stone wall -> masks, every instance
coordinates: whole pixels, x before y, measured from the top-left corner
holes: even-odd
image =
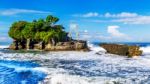
[[[142,55],[142,52],[139,48],[139,46],[132,46],[126,45],[112,44],[100,44],[100,46],[104,48],[104,50],[105,48],[108,53],[120,55],[132,57],[133,56],[138,56]]]

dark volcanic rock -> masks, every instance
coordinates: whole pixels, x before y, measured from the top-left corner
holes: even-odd
[[[105,48],[108,53],[120,55],[132,57],[134,56],[138,56],[142,55],[142,52],[139,48],[139,46],[132,46],[126,45],[112,44],[100,44],[100,46],[104,48],[104,50]]]

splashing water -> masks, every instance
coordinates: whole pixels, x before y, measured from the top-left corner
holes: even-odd
[[[142,50],[144,55],[149,54],[150,56],[150,46],[145,46],[147,47],[141,47],[140,50]]]
[[[15,77],[20,76],[24,82],[21,84],[25,83],[26,84],[24,80],[27,80],[28,78],[24,78],[24,76],[22,76],[18,75],[16,76],[10,73],[19,73],[24,71],[28,71],[26,73],[27,75],[32,73],[32,77],[31,74],[29,79],[30,81],[34,80],[37,81],[38,79],[37,80],[33,79],[35,78],[34,74],[39,77],[39,71],[45,72],[47,75],[44,81],[39,84],[113,84],[117,83],[128,84],[149,84],[150,82],[150,65],[149,67],[150,61],[150,57],[148,54],[137,58],[127,58],[123,56],[119,56],[115,55],[102,53],[103,54],[96,54],[94,53],[100,52],[104,52],[106,51],[102,48],[94,45],[89,46],[92,51],[88,52],[75,52],[71,51],[65,52],[50,52],[42,53],[40,52],[35,54],[35,53],[14,53],[1,52],[0,55],[0,59],[3,60],[11,60],[36,62],[36,63],[40,64],[41,68],[36,68],[39,66],[30,64],[21,65],[25,63],[11,63],[5,64],[5,62],[0,63],[0,65],[5,65],[3,66],[11,68],[14,70],[8,70],[4,68],[3,68],[2,72],[9,72],[11,76],[9,76],[11,81],[11,77]],[[30,65],[32,67],[22,67],[20,66]],[[25,76],[25,77],[29,77],[27,76]],[[32,84],[32,82],[29,83]]]
[[[38,84],[39,81],[43,80],[46,75],[46,74],[43,73],[38,71],[33,70],[31,69],[35,68],[40,66],[36,64],[29,61],[19,61],[21,62],[16,61],[0,60],[0,84]]]

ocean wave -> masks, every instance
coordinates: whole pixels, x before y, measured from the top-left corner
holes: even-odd
[[[141,49],[143,51],[143,55],[145,55],[150,54],[150,46],[145,46],[147,47],[140,47],[140,51]]]
[[[5,60],[0,60],[0,84],[13,84],[11,83],[16,84],[38,84],[38,82],[43,80],[46,75],[45,73],[40,71],[36,70],[36,68],[41,69],[38,67],[40,66],[36,64],[29,61],[30,62],[26,61],[21,61]]]
[[[97,45],[95,45],[91,43],[88,42],[88,46],[90,49],[92,51],[97,53],[98,52],[105,52],[107,51],[103,48]]]
[[[122,56],[115,55],[109,54],[100,54],[102,55],[95,54],[95,52],[104,51],[106,51],[105,50],[98,46],[89,44],[91,45],[89,46],[92,51],[88,52],[65,51],[52,52],[42,53],[3,53],[0,57],[0,59],[5,60],[10,60],[29,61],[33,61],[41,65],[41,67],[37,67],[25,69],[24,67],[14,69],[18,72],[26,70],[39,71],[41,71],[47,74],[44,81],[43,81],[38,84],[108,84],[120,83],[125,84],[142,84],[146,83],[149,84],[150,82],[150,76],[149,78],[150,72],[150,68],[149,63],[150,65],[150,59],[143,56],[144,57],[133,58],[129,58]],[[12,68],[16,68],[13,66],[11,66],[4,64],[1,65]],[[21,63],[21,64],[16,66],[18,66],[23,64],[25,63]]]
[[[8,45],[0,45],[0,49],[8,48],[10,46]]]

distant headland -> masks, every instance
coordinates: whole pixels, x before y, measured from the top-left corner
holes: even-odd
[[[54,51],[61,50],[59,51],[74,50],[88,50],[87,44],[86,41],[80,40],[75,40],[68,36],[68,32],[64,31],[64,27],[62,25],[56,24],[59,20],[60,19],[51,15],[49,15],[44,19],[33,20],[32,22],[22,21],[15,22],[12,24],[8,33],[11,38],[13,39],[13,43],[9,46],[9,49],[15,50],[26,49],[24,50],[32,49],[45,50],[50,51]]]

